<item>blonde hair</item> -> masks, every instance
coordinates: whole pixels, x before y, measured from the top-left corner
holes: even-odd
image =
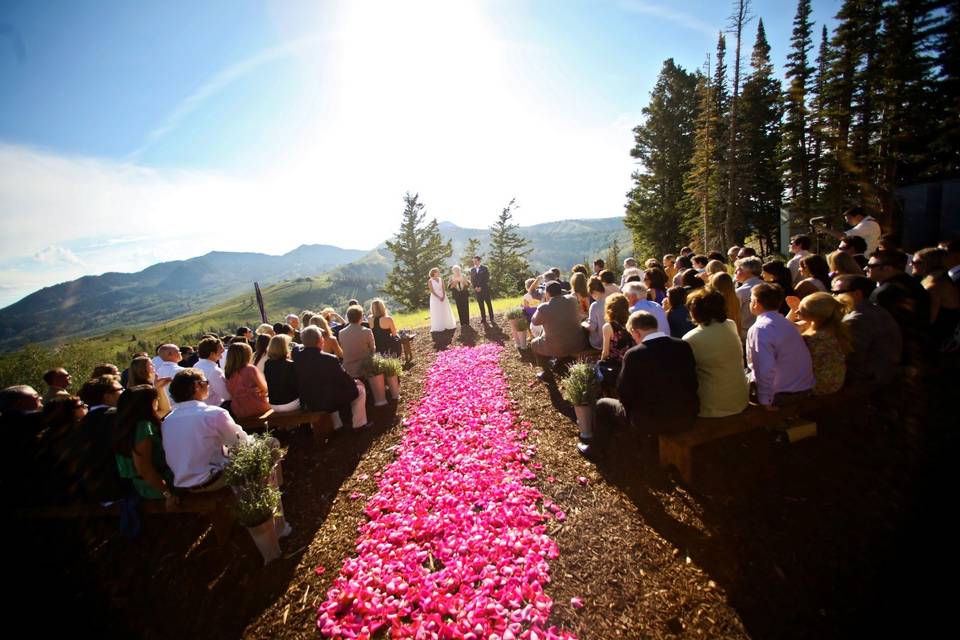
[[[439,268],[435,267],[429,271],[429,277],[433,278],[435,273],[437,277],[441,274]]]
[[[322,315],[315,315],[311,320],[311,326],[315,326],[320,329],[321,333],[324,337],[329,337],[330,333],[330,329],[329,324],[326,318]]]
[[[726,273],[726,268],[724,263],[719,260],[710,260],[707,264],[705,268],[706,273],[710,274],[710,275],[718,273]]]
[[[228,380],[232,375],[246,366],[251,362],[253,353],[251,347],[245,342],[233,342],[230,346],[227,352],[227,356],[224,371],[225,376]]]
[[[726,310],[727,318],[734,321],[737,327],[738,334],[741,330],[741,325],[740,302],[736,294],[732,277],[724,271],[712,274],[709,278],[708,287],[720,293],[724,298],[726,305]]]
[[[258,335],[270,335],[271,337],[275,333],[271,324],[263,323],[258,326],[255,332]]]
[[[272,337],[268,345],[266,353],[269,360],[284,360],[290,355],[290,345],[291,339],[289,335],[283,334]]]
[[[801,300],[798,311],[801,318],[810,322],[812,330],[808,329],[805,333],[818,333],[822,331],[832,334],[838,341],[841,351],[845,354],[852,352],[851,340],[848,327],[843,322],[845,310],[842,304],[830,294],[825,292],[817,292],[808,295]]]
[[[828,254],[827,260],[830,271],[840,274],[859,275],[863,275],[863,270],[856,261],[853,256],[843,251],[838,250]]]
[[[380,317],[385,317],[388,315],[388,311],[386,305],[381,299],[377,298],[371,302],[370,311],[371,320]]]

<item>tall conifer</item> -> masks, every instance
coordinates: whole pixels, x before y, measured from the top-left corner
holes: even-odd
[[[393,254],[394,263],[383,288],[383,293],[409,310],[425,307],[428,301],[427,285],[430,269],[437,267],[443,270],[444,264],[452,255],[451,241],[444,242],[435,219],[424,225],[425,215],[424,204],[419,201],[419,196],[408,192],[404,196],[405,207],[400,228],[386,244],[388,250]]]

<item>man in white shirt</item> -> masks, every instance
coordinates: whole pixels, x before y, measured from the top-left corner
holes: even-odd
[[[184,369],[178,365],[181,358],[179,347],[172,344],[165,344],[158,348],[158,355],[160,359],[159,367],[155,364],[156,379],[174,378],[177,373]]]
[[[754,324],[756,318],[750,310],[750,300],[752,287],[763,282],[761,278],[762,270],[762,263],[761,258],[754,256],[737,259],[735,266],[734,277],[738,287],[735,292],[740,302],[741,312],[741,339],[745,340],[748,329]]]
[[[846,223],[852,227],[846,233],[823,227],[817,227],[821,231],[838,239],[842,239],[844,235],[863,237],[867,245],[866,254],[868,258],[877,248],[882,232],[880,225],[874,218],[868,215],[862,207],[852,207],[843,213]]]
[[[177,403],[172,412],[164,420],[161,427],[166,462],[174,474],[174,486],[194,492],[205,492],[218,490],[224,486],[223,468],[226,464],[228,448],[251,437],[237,424],[226,410],[206,404],[209,383],[202,373],[194,369],[187,369],[178,373],[169,386],[171,394]]]
[[[790,269],[792,276],[794,286],[800,281],[800,261],[805,257],[812,255],[810,248],[812,245],[811,237],[801,234],[793,236],[790,240],[790,245],[789,250],[793,257],[788,261],[786,266]]]
[[[660,304],[646,298],[648,291],[647,287],[642,283],[633,281],[625,284],[623,288],[623,293],[626,297],[629,305],[631,314],[638,311],[644,311],[654,316],[657,320],[657,331],[669,335],[670,331],[668,320],[665,311]]]
[[[198,346],[198,354],[200,359],[194,367],[202,372],[209,384],[206,404],[219,407],[226,401],[232,399],[227,389],[225,376],[218,363],[224,351],[224,346],[218,338],[212,337],[202,339]]]

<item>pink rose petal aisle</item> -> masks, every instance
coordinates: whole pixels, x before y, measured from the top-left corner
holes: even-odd
[[[534,639],[575,638],[572,634],[545,627],[554,602],[543,591],[549,580],[548,560],[558,557],[557,544],[545,533],[550,511],[541,510],[542,494],[524,482],[536,476],[525,466],[534,452],[511,407],[507,384],[498,363],[501,346],[488,343],[474,348],[458,348],[440,352],[427,376],[423,399],[404,424],[408,427],[396,459],[378,478],[378,491],[364,507],[369,520],[360,527],[356,557],[347,559],[319,611],[318,626],[324,636],[350,638]]]

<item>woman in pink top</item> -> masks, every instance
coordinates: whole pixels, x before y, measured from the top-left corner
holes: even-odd
[[[245,342],[234,342],[229,348],[224,369],[227,388],[231,396],[231,411],[237,419],[261,415],[269,410],[268,393],[266,381],[263,374],[251,363],[253,353],[251,347]]]

